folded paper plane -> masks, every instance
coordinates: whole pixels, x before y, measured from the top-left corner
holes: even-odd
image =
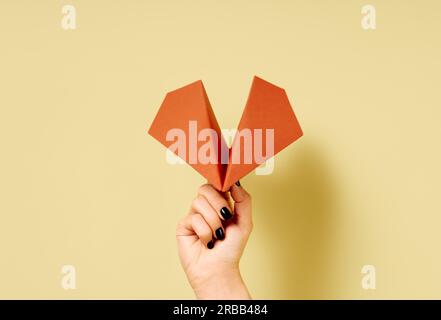
[[[216,188],[221,191],[226,191],[236,182],[267,160],[279,152],[302,136],[302,130],[290,104],[285,90],[257,77],[254,77],[246,105],[231,146],[228,148],[211,106],[202,81],[197,81],[167,94],[148,132],[152,136],[194,168]]]

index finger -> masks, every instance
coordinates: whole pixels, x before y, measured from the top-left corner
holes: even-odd
[[[203,184],[199,189],[198,193],[206,198],[215,211],[216,211],[222,220],[226,221],[232,218],[233,214],[231,213],[233,212],[228,202],[222,194],[215,189],[212,185],[208,184]]]

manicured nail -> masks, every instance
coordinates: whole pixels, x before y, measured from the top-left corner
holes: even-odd
[[[227,207],[223,207],[220,211],[221,214],[225,221],[226,220],[231,219],[232,215],[230,211]]]
[[[239,179],[235,184],[239,187],[241,186]]]
[[[225,235],[223,230],[221,226],[220,228],[219,228],[215,231],[216,237],[217,239],[222,240],[225,238]]]
[[[210,240],[207,245],[208,250],[209,249],[212,249],[214,247],[214,243],[213,240]]]

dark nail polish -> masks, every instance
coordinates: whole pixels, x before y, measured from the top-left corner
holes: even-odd
[[[241,186],[239,179],[235,184],[239,187]]]
[[[221,214],[224,219],[227,220],[231,218],[232,216],[232,215],[230,211],[227,207],[223,207],[220,211]]]
[[[215,231],[216,237],[217,239],[222,240],[225,238],[225,235],[223,230],[221,226],[220,228],[219,228]]]
[[[210,240],[207,245],[208,250],[209,249],[212,249],[214,247],[214,243],[213,240]]]

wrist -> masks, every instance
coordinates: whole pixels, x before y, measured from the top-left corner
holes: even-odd
[[[240,300],[251,299],[250,295],[242,278],[238,267],[228,267],[230,268],[221,269],[201,276],[197,279],[194,279],[191,284],[196,296],[198,299],[221,300]]]

